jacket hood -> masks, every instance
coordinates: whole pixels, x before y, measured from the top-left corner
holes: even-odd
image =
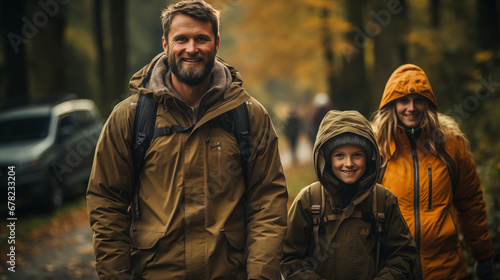
[[[438,107],[436,99],[426,74],[420,67],[412,64],[406,64],[397,68],[392,74],[386,84],[380,104],[379,109],[381,109],[392,101],[409,94],[417,93],[428,99],[433,104]]]
[[[352,133],[367,139],[372,147],[373,155],[367,155],[367,170],[363,176],[358,180],[358,192],[354,198],[352,203],[357,204],[369,195],[370,191],[375,185],[379,178],[380,174],[381,159],[375,136],[368,120],[357,111],[340,111],[332,110],[327,113],[320,125],[313,150],[314,167],[317,178],[327,191],[336,196],[338,191],[339,182],[332,176],[326,170],[328,160],[324,151],[326,142],[331,139],[344,133]]]

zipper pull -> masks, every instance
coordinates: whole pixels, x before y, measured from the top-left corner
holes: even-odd
[[[218,143],[214,145],[214,144],[211,145],[211,149],[218,147],[217,148],[220,152],[221,148],[221,142],[218,142]]]
[[[411,130],[412,140],[415,141],[415,130],[413,127]]]

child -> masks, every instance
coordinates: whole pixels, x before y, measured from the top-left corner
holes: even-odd
[[[288,217],[288,228],[285,239],[284,256],[281,265],[284,276],[289,279],[411,279],[417,254],[414,240],[400,212],[396,197],[389,191],[376,183],[379,178],[381,160],[375,138],[369,122],[357,111],[330,111],[324,118],[320,126],[314,147],[314,168],[319,181],[304,188],[297,196],[290,209]]]

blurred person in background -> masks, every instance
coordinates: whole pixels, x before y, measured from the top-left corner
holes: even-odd
[[[162,13],[164,51],[131,78],[130,87],[135,93],[115,107],[106,124],[99,140],[87,193],[87,202],[91,226],[93,230],[96,266],[100,279],[280,279],[281,275],[279,268],[286,225],[287,189],[279,155],[277,137],[267,111],[243,89],[241,74],[216,56],[219,45],[219,12],[204,1],[182,1],[167,7]],[[140,94],[149,95],[159,104],[156,114],[156,128],[170,128],[181,127],[183,132],[160,136],[153,139],[145,155],[143,168],[135,179],[132,150],[134,120],[138,99]],[[228,123],[228,112],[242,104],[246,106],[250,123],[248,134],[252,140],[246,174],[242,172],[241,154],[234,135],[221,126],[212,126],[212,122]]]
[[[316,136],[318,132],[318,129],[324,117],[330,110],[334,109],[329,96],[325,93],[318,93],[313,100],[313,105],[310,122],[308,128],[308,133],[311,145],[313,147],[316,140]]]
[[[422,69],[415,65],[405,64],[395,70],[387,82],[378,110],[374,115],[372,123],[384,162],[383,166],[384,174],[381,183],[398,197],[401,210],[415,238],[419,255],[416,271],[417,279],[463,279],[468,277],[459,238],[460,230],[472,256],[476,259],[475,272],[479,279],[493,279],[493,262],[494,248],[489,232],[486,214],[486,208],[479,177],[469,147],[469,143],[455,121],[451,117],[438,113],[438,105],[427,76]]]
[[[297,144],[300,132],[301,126],[301,122],[295,110],[292,110],[286,120],[284,126],[285,134],[290,144],[290,149],[292,157],[292,161],[294,164],[297,163]]]

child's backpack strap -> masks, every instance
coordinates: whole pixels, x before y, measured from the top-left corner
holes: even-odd
[[[331,215],[324,216],[325,202],[325,192],[323,186],[318,182],[315,183],[310,186],[311,206],[310,212],[311,211],[313,226],[313,234],[315,245],[315,251],[320,259],[322,257],[319,242],[319,230],[322,223],[326,223],[331,221],[340,220],[342,215],[341,211],[335,212]],[[373,202],[372,209],[375,220],[377,244],[376,245],[376,251],[375,266],[378,272],[380,259],[380,253],[383,230],[383,225],[385,221],[385,189],[381,184],[376,184],[372,191]],[[348,217],[353,218],[362,218],[362,211],[355,211]]]
[[[373,189],[373,211],[375,219],[376,225],[377,234],[376,235],[377,239],[376,250],[376,258],[375,267],[378,271],[379,268],[380,250],[381,245],[383,228],[383,224],[385,220],[385,189],[381,184],[377,184]]]
[[[319,241],[319,232],[321,225],[333,221],[338,221],[342,219],[343,209],[334,209],[332,214],[324,216],[326,202],[325,195],[325,191],[323,186],[318,182],[315,183],[310,186],[311,204],[311,211],[313,226],[313,234],[315,245],[315,250],[319,258],[323,257],[322,256]],[[362,218],[364,214],[360,211],[356,210],[350,214],[348,218]]]
[[[324,212],[325,200],[323,188],[319,182],[315,182],[315,183],[311,185],[310,189],[311,201],[311,212],[313,224],[313,233],[316,251],[319,257],[321,258],[321,252],[319,242],[319,229],[321,222],[321,218]]]

